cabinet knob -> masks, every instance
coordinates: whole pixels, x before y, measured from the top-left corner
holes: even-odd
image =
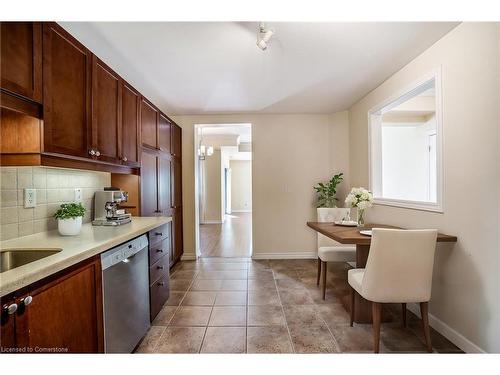
[[[95,156],[99,157],[101,155],[100,151],[96,150],[95,152]]]
[[[159,253],[163,253],[163,249],[157,249],[158,254]]]
[[[164,234],[161,232],[155,232],[155,235],[157,236],[161,236]]]
[[[10,315],[15,313],[17,311],[18,307],[19,306],[15,303],[13,303],[9,305],[5,305],[4,304],[3,309],[6,313]]]
[[[32,303],[33,298],[31,297],[33,296],[27,296],[23,298],[20,302],[24,304],[24,306],[27,306]]]
[[[122,160],[123,162],[127,162],[128,160],[129,159],[125,156],[123,156]]]
[[[96,155],[96,151],[94,149],[90,149],[92,150],[89,150],[89,153],[91,156],[95,156]]]
[[[164,268],[164,266],[157,266],[157,269],[163,270]]]
[[[159,286],[163,286],[166,284],[163,282],[158,282],[157,285]]]

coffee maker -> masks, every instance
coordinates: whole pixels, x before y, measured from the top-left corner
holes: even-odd
[[[94,199],[94,219],[92,222],[93,225],[100,226],[98,225],[113,226],[122,225],[131,222],[131,214],[126,214],[124,209],[119,209],[120,202],[126,202],[128,198],[128,193],[120,190],[119,188],[108,187],[101,191],[96,191]]]

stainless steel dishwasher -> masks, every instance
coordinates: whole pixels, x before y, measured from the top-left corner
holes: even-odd
[[[101,258],[103,281],[104,322],[105,348],[105,353],[131,353],[150,326],[149,309],[149,285],[148,262],[148,240],[146,234],[114,248],[102,254]]]

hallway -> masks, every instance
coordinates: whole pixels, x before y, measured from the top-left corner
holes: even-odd
[[[252,244],[252,213],[235,213],[226,215],[224,224],[204,224],[200,225],[200,247],[201,257],[250,257]]]

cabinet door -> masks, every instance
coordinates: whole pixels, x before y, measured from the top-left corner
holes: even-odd
[[[159,211],[161,211],[161,214],[166,216],[170,214],[171,203],[170,192],[171,186],[170,182],[171,174],[170,166],[171,164],[169,158],[159,156],[158,159],[158,185],[159,193],[158,191],[159,200],[158,198]]]
[[[158,131],[159,145],[159,149],[164,152],[171,153],[171,124],[169,120],[164,115],[160,113],[159,116]]]
[[[182,206],[182,179],[181,166],[181,162],[178,158],[173,158],[171,162],[171,179],[170,183],[171,187],[171,208],[175,209]]]
[[[121,159],[124,164],[132,166],[139,166],[139,147],[138,143],[140,127],[139,126],[140,102],[140,94],[125,82],[123,82],[122,89],[122,135],[121,133],[122,146]]]
[[[58,348],[73,353],[95,353],[101,350],[102,344],[102,310],[101,276],[100,261],[96,261],[81,266],[77,269],[31,291],[27,295],[32,297],[31,303],[24,307],[20,298],[16,324],[17,346],[31,348]]]
[[[146,99],[142,98],[141,101],[141,134],[142,144],[145,146],[156,149],[158,145],[157,142],[157,134],[158,112],[153,105],[149,103]]]
[[[1,57],[0,62],[1,70],[0,74],[1,80],[1,88],[34,101],[41,103],[42,99],[42,30],[41,23],[37,22],[1,22]]]
[[[182,151],[181,147],[182,143],[182,131],[180,127],[176,124],[172,124],[171,127],[171,153],[172,155],[177,157],[181,157],[181,153]]]
[[[182,209],[177,209],[179,210],[175,210],[172,216],[172,258],[173,264],[178,261],[181,257],[183,253],[183,234],[182,213]]]
[[[121,78],[94,55],[92,61],[92,148],[98,154],[94,157],[98,160],[114,163],[119,163],[120,159],[121,137]]]
[[[88,153],[90,127],[91,63],[91,53],[75,39],[55,23],[43,23],[43,91],[44,113],[44,151],[74,156],[87,157]]]
[[[15,304],[15,299],[1,299],[1,313],[0,336],[0,348],[16,348],[15,335],[15,322],[14,324],[16,313],[14,306]]]
[[[141,216],[156,216],[158,209],[158,194],[157,171],[157,158],[154,154],[147,152],[142,152],[141,159]]]

